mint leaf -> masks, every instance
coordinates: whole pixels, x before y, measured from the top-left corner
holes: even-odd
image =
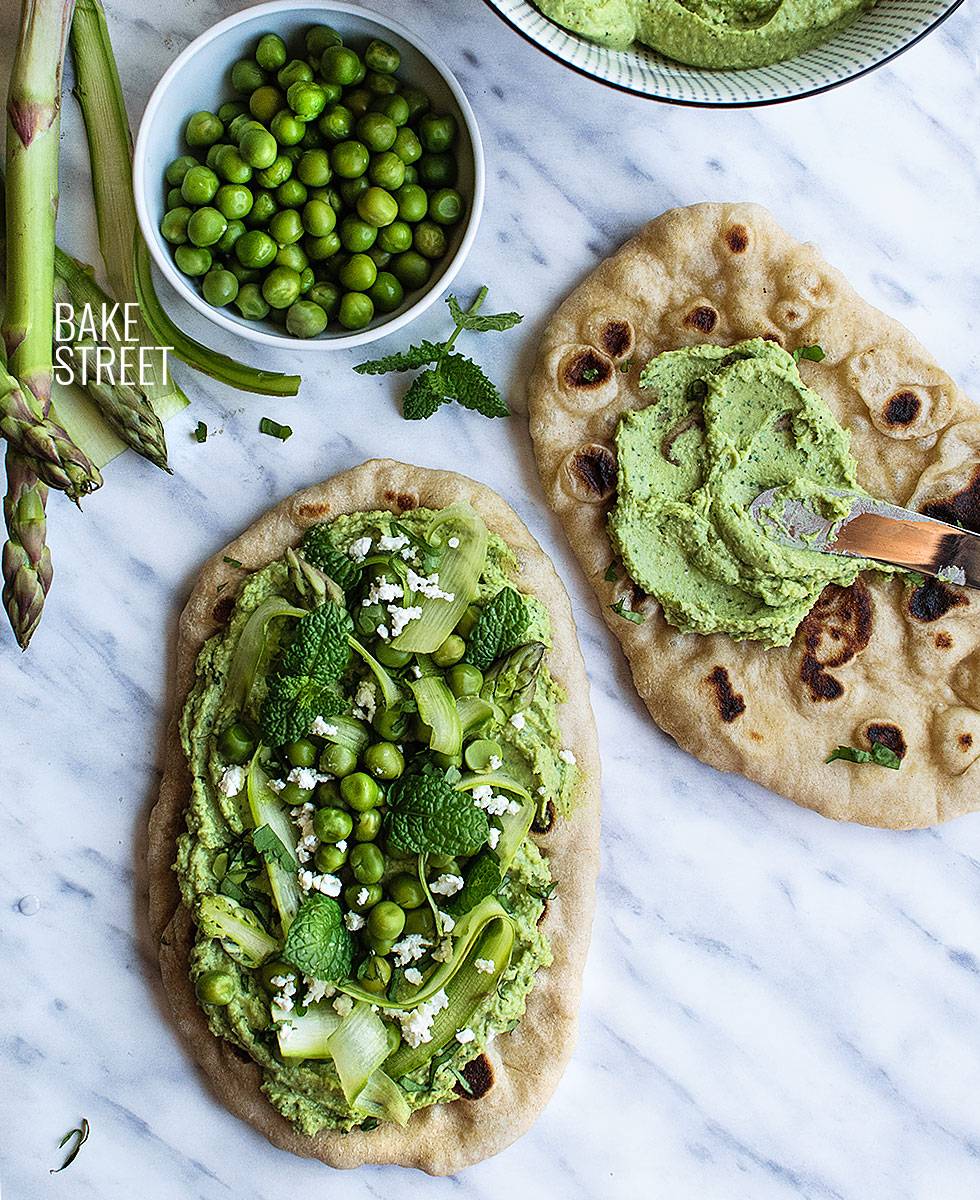
[[[269,691],[262,705],[259,724],[263,742],[268,746],[275,748],[305,737],[317,716],[327,718],[346,712],[347,705],[341,693],[334,683],[303,675],[280,675],[273,676],[269,686]]]
[[[495,659],[519,645],[527,630],[530,620],[528,609],[523,599],[517,591],[510,587],[505,587],[490,599],[483,607],[469,639],[466,658],[468,662],[485,671]]]
[[[478,855],[467,868],[463,887],[453,899],[448,908],[450,915],[457,919],[467,913],[484,899],[497,891],[503,881],[499,862],[492,851],[486,850]]]
[[[839,759],[856,763],[870,763],[891,769],[898,770],[901,766],[901,759],[893,750],[881,743],[874,742],[870,752],[864,749],[847,746],[838,746],[824,762],[829,763]]]
[[[606,582],[615,582],[619,577],[619,569],[615,559],[610,562],[610,563],[605,572],[603,577]]]
[[[350,662],[351,650],[349,639],[353,634],[353,622],[345,608],[327,601],[296,621],[291,639],[282,658],[279,668],[281,674],[309,676],[324,682],[332,682],[340,679]]]
[[[445,299],[454,321],[458,327],[475,332],[498,331],[504,331],[517,325],[523,320],[523,316],[515,311],[489,315],[477,315],[476,313],[464,311],[455,296],[451,294]]]
[[[206,441],[208,436],[208,426],[203,421],[199,421],[193,433],[194,438],[198,443],[202,443]]]
[[[353,589],[360,580],[362,568],[346,554],[334,545],[329,527],[325,522],[308,528],[300,545],[300,554],[312,565],[322,571],[342,589],[347,592]]]
[[[447,397],[455,400],[465,408],[479,412],[488,418],[509,416],[509,409],[497,388],[474,361],[460,354],[450,354],[438,368]]]
[[[333,984],[349,977],[353,959],[353,946],[351,936],[344,924],[342,911],[336,900],[318,893],[303,901],[289,929],[282,952],[284,960],[305,974],[320,981]]]
[[[818,362],[822,361],[826,356],[822,347],[817,344],[813,344],[797,348],[793,350],[792,355],[795,362],[803,360]]]
[[[255,849],[268,864],[276,863],[288,871],[292,871],[296,864],[292,854],[278,834],[266,823],[252,832],[252,841]]]
[[[426,419],[435,413],[444,402],[445,397],[440,378],[436,370],[428,370],[417,376],[403,398],[402,411],[403,417],[408,420],[417,420]]]
[[[445,353],[444,344],[436,344],[429,341],[424,341],[417,345],[410,346],[408,350],[358,364],[352,369],[359,374],[372,375],[404,371],[439,362]]]
[[[397,848],[414,853],[457,854],[473,855],[489,838],[489,823],[485,812],[474,805],[471,795],[456,790],[439,770],[429,767],[419,772],[403,776],[390,787],[388,798],[388,837]]]
[[[626,597],[622,597],[620,600],[610,606],[611,610],[631,622],[637,624],[642,624],[645,619],[644,615],[634,611],[630,608]]]

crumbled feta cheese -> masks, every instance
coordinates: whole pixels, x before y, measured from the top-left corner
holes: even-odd
[[[497,755],[491,755],[489,759],[489,766],[491,771],[499,771],[503,764],[503,761],[501,757]]]
[[[333,999],[332,1006],[337,1014],[342,1017],[348,1016],[354,1007],[354,1003],[353,998],[345,994],[342,994]]]
[[[364,927],[366,923],[364,916],[354,911],[348,911],[344,917],[345,924],[348,930],[352,932],[356,932]]]
[[[370,897],[369,891],[367,887],[362,887],[357,894],[356,899],[356,903],[361,906],[366,905]]]
[[[537,794],[540,796],[545,796],[547,793],[547,789],[544,785],[540,785],[537,790]]]
[[[446,962],[451,959],[453,952],[453,943],[451,938],[444,938],[436,949],[432,951],[432,958],[437,961]]]
[[[411,591],[425,596],[432,599],[441,599],[450,602],[455,601],[455,594],[443,591],[439,586],[439,577],[436,572],[427,577],[419,574],[410,568],[407,572],[407,582]]]
[[[502,831],[499,827],[491,826],[490,829],[488,839],[488,844],[491,850],[495,850],[499,842]]]
[[[456,923],[453,917],[441,910],[438,910],[438,914],[442,933],[447,934],[451,932],[454,928]]]
[[[385,641],[390,640],[390,634],[387,626],[383,624],[379,624],[376,629],[376,633],[378,637]]]
[[[336,850],[342,853],[346,852],[348,844],[346,839],[336,842],[335,845]]]
[[[328,722],[321,716],[317,716],[314,720],[311,726],[310,733],[316,736],[325,737],[337,735],[338,730],[337,726]]]
[[[304,980],[307,990],[302,1004],[307,1007],[333,995],[336,991],[333,986],[325,982],[309,976],[304,976]]]
[[[432,893],[448,897],[452,896],[461,890],[464,884],[463,877],[452,874],[442,874],[429,886]]]
[[[225,768],[218,785],[219,789],[225,796],[230,797],[237,795],[243,789],[245,782],[245,769],[239,765],[233,765]]]
[[[448,1006],[449,1002],[445,990],[441,989],[428,1000],[409,1012],[397,1012],[393,1014],[401,1024],[403,1038],[410,1047],[415,1048],[431,1040],[433,1022],[436,1015]]]
[[[455,1035],[456,1041],[463,1046],[473,1042],[476,1036],[474,1032],[471,1028],[465,1028],[457,1031]]]
[[[495,963],[493,959],[476,958],[473,964],[477,972],[481,972],[489,974],[495,972]]]
[[[396,965],[402,967],[423,957],[425,950],[432,944],[419,933],[410,933],[393,945],[392,951],[395,956]]]
[[[515,801],[509,801],[506,796],[493,793],[492,788],[488,785],[481,785],[472,791],[474,805],[484,810],[490,815],[499,816],[505,813],[519,811],[520,805]]]
[[[459,547],[460,543],[460,539],[458,537],[454,536],[448,539],[448,543],[449,548],[455,549]]]
[[[287,776],[288,783],[294,783],[304,790],[313,790],[318,783],[327,781],[331,776],[319,772],[313,768],[303,767],[293,767]]]
[[[419,679],[422,678],[422,671],[421,667],[417,664],[413,664],[411,671],[412,674],[415,679]]]
[[[355,715],[368,721],[372,721],[377,709],[377,693],[376,686],[373,680],[362,680],[358,685],[354,697]]]
[[[419,986],[423,981],[423,977],[422,973],[418,968],[412,967],[405,968],[404,976],[407,982],[415,986]]]
[[[369,537],[363,537],[354,541],[348,549],[348,554],[350,558],[356,562],[363,562],[372,548],[372,539]]]
[[[295,1003],[294,999],[297,988],[296,976],[290,973],[286,975],[275,975],[270,981],[273,987],[277,989],[272,999],[273,1009],[277,1009],[284,1013],[292,1011]]]
[[[286,786],[286,780],[270,780],[268,784],[269,788],[276,793],[280,793]]]
[[[558,754],[559,759],[569,765],[576,765],[576,759],[574,753],[568,749],[561,749]]]
[[[526,716],[521,712],[516,712],[511,715],[509,719],[510,723],[516,730],[521,731],[526,727]]]
[[[410,539],[405,535],[390,535],[382,534],[378,539],[377,545],[379,550],[387,552],[394,552],[410,545]]]
[[[388,581],[386,576],[382,575],[379,579],[374,582],[363,599],[362,606],[367,607],[373,604],[386,603],[403,597],[404,591],[400,584]]]
[[[297,879],[301,890],[307,893],[314,891],[332,897],[338,896],[343,888],[342,882],[338,877],[331,874],[317,874],[307,869],[300,869],[297,874]]]
[[[391,616],[391,637],[397,638],[409,623],[422,617],[422,610],[421,606],[402,607],[394,605],[388,605],[388,611]]]

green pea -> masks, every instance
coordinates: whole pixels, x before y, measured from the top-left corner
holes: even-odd
[[[311,768],[317,763],[317,746],[310,738],[301,738],[286,745],[284,749],[287,761],[294,767]]]
[[[184,136],[187,145],[193,147],[209,147],[220,141],[224,133],[224,124],[214,113],[204,110],[195,113],[188,120],[185,127]]]
[[[363,755],[363,765],[372,776],[387,781],[393,780],[401,776],[405,768],[405,757],[393,742],[386,741],[368,746]]]
[[[168,189],[166,200],[166,206],[168,210],[173,208],[182,207],[184,204],[182,193],[180,187],[175,187]]]
[[[296,173],[301,182],[310,187],[323,187],[328,183],[332,175],[329,153],[324,149],[313,149],[305,152],[300,159],[296,168]]]
[[[399,157],[390,150],[373,157],[370,164],[368,176],[372,183],[391,191],[397,190],[404,184],[405,165]]]
[[[405,873],[396,875],[390,879],[386,885],[387,892],[391,899],[402,908],[410,910],[415,909],[426,903],[426,896],[425,891],[417,875]]]
[[[374,283],[370,289],[368,294],[374,305],[376,311],[383,313],[390,313],[399,307],[404,299],[404,289],[398,279],[390,271],[380,270]]]
[[[246,163],[255,169],[263,169],[269,167],[276,159],[278,152],[276,137],[266,129],[254,125],[245,129],[239,143],[239,152]]]
[[[396,198],[398,202],[399,216],[404,222],[415,223],[420,221],[427,215],[428,205],[428,197],[423,188],[416,184],[405,183],[396,193]]]
[[[445,668],[453,666],[462,659],[466,651],[466,644],[462,638],[455,634],[451,634],[445,640],[432,654],[432,660],[438,667]]]
[[[431,940],[435,932],[434,917],[429,905],[410,910],[406,914],[406,920],[403,932],[407,934],[418,933]]]
[[[408,291],[416,290],[424,286],[428,281],[431,275],[431,263],[414,249],[396,256],[392,262],[391,271]]]
[[[253,227],[266,225],[278,209],[274,193],[264,189],[254,189],[253,194],[253,206],[248,216],[248,224]]]
[[[467,745],[464,752],[464,759],[467,765],[471,770],[483,772],[490,770],[491,759],[502,757],[502,749],[499,742],[491,739],[481,738],[475,740]]]
[[[162,219],[160,226],[161,235],[171,244],[179,246],[187,242],[187,225],[192,212],[191,208],[185,206],[172,208],[167,211]]]
[[[342,298],[338,315],[339,322],[346,328],[354,330],[366,327],[374,317],[374,306],[372,300],[366,294],[355,292],[348,292]]]
[[[389,955],[392,951],[394,943],[394,939],[381,939],[374,937],[366,928],[361,935],[366,946],[371,954],[379,958],[384,958]]]
[[[299,213],[293,209],[285,209],[276,213],[271,219],[269,225],[269,233],[280,247],[298,242],[303,235],[303,229],[302,220]]]
[[[377,95],[376,100],[372,102],[371,110],[379,112],[388,117],[399,129],[407,124],[410,116],[410,106],[403,96],[395,94],[387,95]]]
[[[209,204],[216,194],[219,184],[218,176],[208,167],[201,165],[197,165],[188,170],[181,184],[181,193],[186,202],[191,205],[204,205]]]
[[[217,111],[217,116],[226,127],[235,117],[247,112],[247,106],[238,101],[227,101],[221,105]]]
[[[349,138],[354,126],[354,116],[348,108],[342,104],[335,104],[322,115],[317,126],[319,131],[328,142],[337,143]]]
[[[370,156],[368,149],[362,142],[355,140],[345,140],[334,146],[331,152],[331,166],[336,173],[343,178],[352,179],[364,174],[369,164]]]
[[[234,978],[226,972],[215,970],[204,973],[196,980],[195,990],[198,998],[202,1003],[218,1006],[225,1006],[231,1002],[235,995],[236,987]]]
[[[229,139],[237,145],[246,128],[256,124],[250,113],[246,110],[238,115],[229,122],[227,126],[227,132]]]
[[[260,320],[266,317],[270,311],[269,306],[263,299],[259,285],[254,282],[246,282],[240,286],[235,304],[242,316],[250,320]]]
[[[472,664],[460,663],[450,668],[447,674],[447,682],[450,690],[456,698],[478,695],[483,685],[483,673]]]
[[[208,249],[187,245],[180,245],[175,252],[175,259],[178,267],[186,274],[193,277],[205,275],[211,267],[212,261],[212,254]]]
[[[331,46],[342,45],[342,37],[333,27],[323,24],[318,24],[309,28],[305,35],[305,45],[308,55],[312,58],[320,58],[325,50]]]
[[[324,141],[315,124],[307,122],[303,136],[298,148],[301,151],[306,151],[323,147]]]
[[[379,231],[377,243],[384,251],[390,254],[402,253],[412,247],[412,229],[405,221],[396,220]]]
[[[376,733],[387,742],[398,742],[404,739],[408,734],[411,722],[410,714],[395,708],[389,709],[378,709],[372,721],[372,726]],[[378,774],[372,768],[365,752],[365,765],[371,773]]]
[[[228,222],[225,232],[217,244],[217,250],[224,255],[229,255],[239,237],[243,235],[245,231],[244,223],[240,220],[233,219]],[[230,269],[235,265],[241,264],[231,264]]]
[[[417,169],[415,165],[407,162],[405,173],[405,180],[406,184],[417,184],[419,179]]]
[[[233,302],[238,294],[239,286],[237,278],[231,271],[224,269],[212,269],[205,276],[202,283],[202,289],[205,300],[214,307],[223,307]]]
[[[314,801],[318,806],[323,807],[344,808],[344,803],[341,797],[338,783],[334,778],[319,783],[315,790]]]
[[[315,834],[324,843],[334,843],[347,839],[353,830],[353,820],[349,813],[341,808],[320,808],[314,815],[313,826]],[[376,882],[376,880],[366,880],[363,882]]]
[[[305,125],[289,110],[283,109],[273,117],[270,127],[272,134],[279,144],[286,147],[297,146],[302,140],[305,133]]]
[[[369,178],[366,174],[350,179],[344,179],[339,182],[339,189],[342,201],[342,208],[355,208],[357,201],[363,193],[367,191],[371,185]]]
[[[254,752],[256,743],[253,733],[249,726],[243,722],[236,721],[224,729],[218,738],[218,750],[222,757],[229,762],[236,764],[241,764],[250,758]]]
[[[320,758],[320,771],[330,774],[342,779],[350,775],[357,769],[357,754],[347,746],[330,744],[323,751]]]
[[[256,181],[261,188],[268,189],[275,189],[290,178],[294,169],[293,163],[289,157],[284,154],[279,154],[271,165],[256,173]]]
[[[311,799],[312,795],[312,790],[301,787],[298,783],[290,782],[279,792],[279,798],[282,803],[291,807],[302,805]]]
[[[266,82],[267,77],[257,62],[251,59],[242,59],[235,63],[231,70],[231,84],[235,91],[242,95],[249,95]]]
[[[301,206],[305,203],[308,194],[305,185],[299,180],[295,178],[288,179],[275,190],[275,195],[278,202],[285,207],[292,208]]]
[[[181,155],[169,164],[165,172],[165,179],[168,184],[179,187],[187,173],[192,167],[199,165],[197,159],[189,155]]]
[[[229,184],[223,184],[218,190],[215,196],[215,206],[220,214],[228,220],[233,219],[240,219],[247,215],[251,210],[253,203],[252,193],[243,185]]]
[[[262,293],[264,298],[273,309],[286,309],[296,301],[300,294],[300,276],[296,271],[286,267],[272,267],[262,283]]]
[[[385,862],[383,854],[377,845],[369,842],[356,845],[350,852],[349,863],[356,880],[361,883],[372,884],[380,882],[385,872]]]
[[[310,259],[314,262],[323,262],[331,258],[340,250],[341,246],[339,235],[335,231],[322,236],[313,238],[307,238],[304,244]]]
[[[429,214],[432,220],[442,225],[451,225],[456,223],[461,219],[464,209],[464,204],[460,193],[454,189],[444,188],[436,191],[430,199],[429,206]]]
[[[387,74],[393,74],[398,70],[400,63],[400,55],[397,49],[382,40],[374,39],[368,45],[364,54],[364,60],[369,70]]]
[[[341,849],[336,845],[321,845],[317,850],[315,856],[315,864],[317,871],[330,874],[338,872],[346,862],[348,854],[348,849]]]
[[[357,977],[362,986],[366,990],[379,995],[384,994],[392,975],[392,966],[386,957],[373,953],[360,963],[357,970]]]
[[[340,224],[339,231],[340,240],[343,248],[351,253],[362,253],[370,248],[378,237],[378,228],[354,216],[344,217]]]
[[[393,121],[385,115],[375,112],[368,112],[357,120],[356,132],[359,139],[372,151],[379,152],[389,150],[397,137],[397,129]]]
[[[389,97],[397,92],[399,86],[398,81],[391,77],[378,72],[370,71],[365,75],[364,86],[373,97]]]
[[[326,96],[323,90],[318,84],[312,82],[298,81],[290,85],[287,92],[287,101],[290,107],[299,119],[304,122],[313,121],[322,113],[326,105]]]
[[[382,803],[383,797],[381,790],[375,780],[363,772],[355,772],[344,777],[341,784],[341,794],[348,805],[356,811],[362,812],[375,808]]]
[[[219,176],[228,183],[243,184],[251,180],[253,173],[252,167],[245,162],[236,146],[224,145],[219,148],[214,161],[214,169]]]
[[[272,121],[273,117],[284,108],[286,102],[282,93],[276,86],[266,84],[255,90],[249,98],[249,111],[256,120],[267,124]]]
[[[307,255],[298,243],[294,242],[279,247],[273,264],[277,266],[289,267],[302,275],[309,265]]]
[[[361,913],[366,912],[380,901],[383,893],[379,884],[366,885],[355,883],[346,887],[343,894],[346,906],[353,911]]]
[[[447,241],[446,234],[440,226],[429,220],[425,220],[416,225],[413,234],[413,248],[427,258],[433,259],[441,258],[447,251]]]
[[[355,611],[354,620],[356,630],[364,635],[374,635],[379,625],[386,624],[390,617],[380,604],[373,604],[368,606],[362,606],[359,610]]]
[[[282,38],[274,33],[267,33],[260,38],[257,44],[255,52],[255,60],[262,69],[268,71],[276,71],[286,63],[288,57],[286,45]]]
[[[379,940],[395,941],[403,932],[406,918],[403,909],[393,902],[382,900],[373,907],[368,918],[368,931],[371,936]]]
[[[344,206],[338,190],[331,185],[326,187],[313,187],[309,189],[309,198],[323,201],[338,211]]]
[[[276,254],[276,244],[270,236],[261,230],[251,230],[237,240],[234,248],[236,256],[239,262],[246,267],[261,268],[270,265]]]
[[[457,126],[455,118],[451,114],[444,115],[426,114],[419,122],[418,126],[420,139],[426,150],[435,153],[439,153],[449,150],[455,138]]]
[[[457,166],[455,158],[451,153],[424,153],[418,162],[419,178],[424,185],[435,188],[450,187],[455,185],[457,177]]]
[[[377,269],[374,263],[366,254],[355,252],[339,271],[339,281],[344,287],[353,292],[366,291],[375,281],[377,274]]]
[[[373,841],[377,838],[380,832],[382,821],[382,815],[379,809],[371,809],[358,814],[354,829],[354,839],[360,843]]]
[[[322,237],[332,232],[336,224],[336,213],[332,206],[321,200],[310,200],[303,206],[302,217],[302,225],[304,230],[313,237]]]
[[[416,135],[411,129],[404,128],[399,130],[391,149],[392,153],[406,166],[417,162],[422,154],[422,147]],[[406,174],[403,170],[403,179]]]
[[[264,963],[259,969],[259,978],[264,989],[270,994],[278,991],[278,985],[272,982],[275,978],[296,975],[296,969],[281,960],[271,960]]]
[[[243,284],[257,282],[261,279],[262,274],[261,270],[253,268],[246,268],[236,258],[232,257],[226,264],[227,268],[234,274],[239,283],[240,288]]]
[[[361,75],[363,67],[358,55],[352,50],[339,44],[326,46],[320,60],[320,72],[325,81],[345,87],[355,83]]]
[[[341,292],[336,285],[328,281],[317,281],[310,290],[308,299],[322,309],[328,321],[337,315],[339,308]]]
[[[329,319],[326,311],[319,304],[308,299],[295,302],[288,310],[286,317],[286,329],[293,337],[308,338],[317,336],[325,330]],[[310,291],[314,287],[311,272]]]
[[[313,286],[316,280],[316,277],[312,267],[306,266],[300,273],[300,288],[301,296],[306,296]],[[288,310],[287,312],[287,325],[288,323]]]
[[[402,88],[401,94],[409,105],[410,111],[410,121],[414,121],[430,109],[430,101],[428,95],[420,89],[412,87]]]
[[[223,147],[223,143],[217,143],[210,146],[207,151],[206,160],[206,165],[213,170],[216,170],[216,162]]]
[[[298,82],[311,82],[314,77],[313,69],[309,64],[300,59],[292,59],[277,72],[277,81],[282,88],[286,89]]]
[[[285,146],[282,149],[283,155],[289,159],[293,164],[294,168],[304,152],[304,147],[300,144]]]

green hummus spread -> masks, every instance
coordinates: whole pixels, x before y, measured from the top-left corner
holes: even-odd
[[[661,354],[646,364],[640,385],[654,394],[649,407],[624,415],[617,431],[618,495],[609,519],[610,537],[632,580],[661,603],[667,621],[685,632],[726,633],[737,639],[757,639],[771,645],[786,645],[827,584],[849,585],[863,569],[883,569],[869,562],[783,546],[770,538],[748,511],[750,503],[767,488],[789,487],[792,495],[806,498],[831,516],[842,503],[827,492],[836,489],[859,491],[849,435],[836,421],[822,398],[803,383],[793,357],[773,342],[757,339],[729,347],[702,345]]]
[[[559,819],[570,811],[577,773],[572,752],[562,747],[557,710],[564,697],[546,668],[549,616],[538,599],[513,592],[503,619],[496,598],[509,589],[516,562],[509,548],[465,505],[439,513],[419,509],[396,519],[385,511],[342,516],[321,527],[341,568],[323,574],[354,573],[342,599],[331,583],[327,599],[364,649],[384,660],[398,699],[388,703],[380,677],[360,653],[352,653],[335,685],[327,680],[322,653],[303,685],[341,698],[288,745],[263,747],[270,721],[281,719],[282,677],[295,666],[301,612],[318,607],[306,584],[320,574],[281,559],[251,574],[243,584],[227,629],[204,644],[182,720],[182,742],[194,783],[175,865],[183,898],[197,920],[190,972],[212,1031],[246,1051],[263,1069],[262,1089],[273,1104],[304,1133],[372,1127],[379,1119],[403,1122],[413,1110],[458,1098],[468,1088],[464,1068],[494,1038],[519,1024],[537,971],[552,962],[548,941],[537,925],[553,885],[548,862],[527,834],[550,807]],[[412,774],[447,788],[484,827],[470,853],[414,853],[410,847],[431,836],[438,814],[400,834],[392,823],[397,788]],[[449,555],[467,555],[466,537],[475,530],[486,540],[457,629],[429,654],[399,651],[394,605],[419,610],[403,629],[419,628],[447,599],[438,595]],[[242,702],[236,705],[243,651],[274,596],[295,607],[294,615],[275,615],[255,647]],[[297,966],[290,947],[300,926],[317,936],[295,939],[296,949],[347,967],[323,979]],[[459,754],[437,755],[426,742],[466,715]],[[388,941],[373,935],[372,911],[385,905],[403,927]],[[423,675],[450,707],[421,724]],[[317,840],[323,810],[354,825],[346,838]],[[369,807],[383,818],[373,833],[361,797],[376,779],[379,796]],[[351,731],[366,746],[345,766],[339,741]],[[372,772],[371,762],[386,767],[401,754],[405,764],[395,780]],[[373,854],[384,864],[382,875],[358,873]],[[446,663],[460,652],[460,630],[467,644],[461,672]],[[432,535],[440,520],[459,510],[463,517]],[[397,578],[406,584],[399,598],[383,590]],[[424,1006],[413,1000],[444,979]],[[424,884],[425,896],[410,896],[412,882]],[[517,658],[519,688],[508,674]],[[482,655],[483,671],[466,665]],[[444,555],[425,558],[435,543]],[[297,1037],[310,1054],[295,1051]]]
[[[824,42],[873,5],[877,0],[534,0],[539,9],[557,23],[596,42],[617,49],[625,49],[636,40],[672,59],[701,68],[737,69],[762,66],[791,58]]]

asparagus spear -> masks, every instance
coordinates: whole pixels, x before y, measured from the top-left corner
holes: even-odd
[[[61,78],[66,40],[75,0],[22,0],[20,33],[9,84],[7,108],[6,159],[9,200],[7,216],[7,267],[8,299],[2,329],[12,371],[36,397],[43,416],[49,411],[52,367],[54,232],[58,190]],[[3,600],[18,643],[25,649],[37,625],[51,580],[51,559],[45,544],[45,505],[47,490],[18,452],[8,448],[6,459],[8,491],[3,508],[9,537],[2,554]]]

